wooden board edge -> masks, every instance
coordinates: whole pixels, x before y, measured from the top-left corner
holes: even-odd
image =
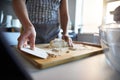
[[[97,51],[96,51],[91,54],[88,53],[84,55],[82,55],[75,57],[74,56],[66,59],[67,60],[62,61],[62,60],[50,63],[49,62],[49,66],[48,64],[42,66],[38,65],[40,66],[35,66],[40,69],[44,69],[54,67],[59,65],[64,64],[78,60],[90,57],[90,56],[99,55],[97,54],[102,54],[103,50],[102,49]]]
[[[102,48],[100,44],[98,44],[87,42],[76,41],[72,41],[74,42],[72,43],[81,44],[92,46]]]

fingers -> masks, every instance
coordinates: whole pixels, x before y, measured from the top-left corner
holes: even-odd
[[[61,37],[63,38],[62,39],[66,41],[67,42],[69,47],[73,47],[73,43],[71,38],[69,36],[65,35]]]
[[[35,38],[30,37],[29,40],[30,38],[30,49],[34,50],[35,46]]]
[[[20,48],[25,47],[28,45],[28,41],[29,41],[27,37],[26,36],[26,35],[21,34],[19,38],[18,39],[18,47],[17,45],[18,49],[22,49]]]
[[[73,43],[71,38],[69,38],[68,43],[69,47],[73,47]]]
[[[21,49],[21,47],[24,47],[28,44],[24,44],[26,41],[24,37],[20,36],[18,39],[18,47],[17,45],[18,49]]]
[[[18,39],[18,49],[22,48],[20,47],[26,47],[29,43],[30,45],[30,49],[34,49],[35,45],[35,40],[36,34],[35,30],[33,26],[31,27],[32,26],[28,27],[25,29],[24,30],[21,34],[19,38]]]
[[[35,46],[35,38],[31,37],[28,38],[28,39],[22,36],[21,35],[18,39],[18,47],[17,45],[18,49],[22,49],[20,48],[25,47],[28,45],[28,41],[29,41],[30,49],[34,50]]]

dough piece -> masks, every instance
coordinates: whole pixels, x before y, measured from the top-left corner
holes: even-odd
[[[77,48],[73,47],[69,47],[69,49],[75,51],[73,50],[77,50]]]
[[[52,51],[55,52],[59,52],[60,49],[57,48],[53,48]]]
[[[59,48],[68,47],[67,41],[66,43],[64,40],[56,38],[57,39],[55,39],[50,42],[50,46],[53,48]]]

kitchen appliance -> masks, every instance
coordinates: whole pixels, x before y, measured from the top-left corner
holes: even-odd
[[[19,19],[12,19],[11,23],[12,25],[12,27],[20,28],[21,27],[21,23],[20,23]]]
[[[120,24],[116,23],[109,23],[111,24],[102,25],[99,30],[100,35],[101,39],[100,42],[101,40],[101,45],[103,49],[106,59],[106,61],[109,65],[110,66],[117,71],[119,71],[120,73]]]
[[[7,15],[6,18],[6,26],[7,28],[12,27],[11,20],[12,22],[12,15]]]

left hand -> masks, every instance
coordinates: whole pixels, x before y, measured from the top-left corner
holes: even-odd
[[[62,38],[64,40],[67,42],[69,47],[73,47],[73,43],[71,38],[67,35],[63,35]]]

